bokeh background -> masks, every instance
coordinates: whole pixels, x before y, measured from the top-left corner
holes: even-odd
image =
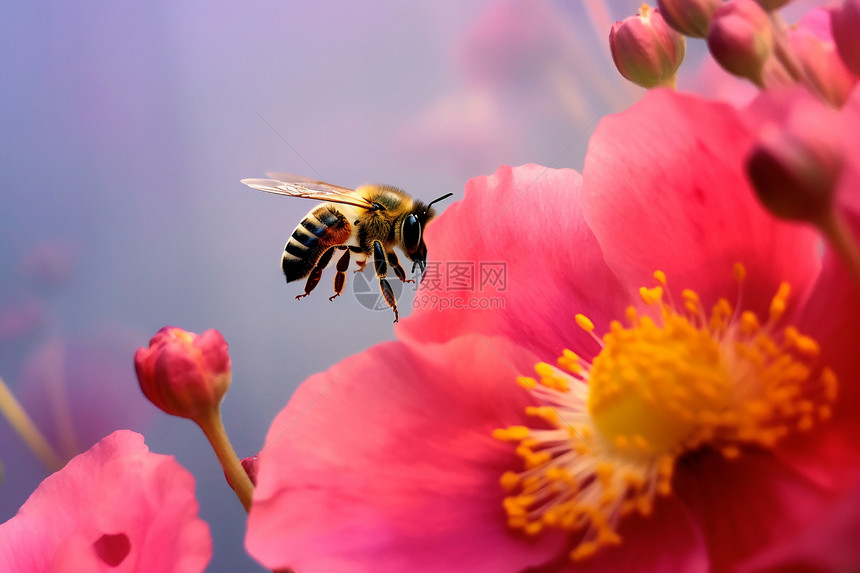
[[[210,571],[263,571],[243,550],[243,514],[201,432],[189,422],[164,415],[140,396],[132,366],[133,351],[165,324],[196,331],[217,327],[230,344],[235,380],[223,406],[226,424],[239,455],[251,455],[261,447],[269,424],[302,380],[349,355],[394,336],[391,311],[371,312],[349,295],[329,303],[331,268],[312,297],[296,302],[302,286],[285,284],[278,264],[283,245],[312,203],[254,192],[238,182],[272,170],[298,173],[353,187],[369,181],[396,185],[427,201],[449,191],[459,199],[469,178],[493,173],[499,165],[537,164],[581,169],[589,137],[601,116],[626,107],[643,93],[622,81],[612,66],[606,39],[611,23],[635,12],[639,1],[583,2],[538,0],[306,2],[48,1],[5,3],[0,24],[0,266],[0,373],[59,451],[70,457],[119,427],[141,431],[152,451],[173,455],[196,476],[202,517],[211,525],[215,549]],[[0,454],[5,476],[0,488],[0,522],[10,519],[47,472],[0,419]],[[722,96],[726,85],[697,42],[690,42],[681,83]],[[410,292],[400,299],[401,316],[409,315]],[[746,97],[749,93],[731,87],[726,97]]]

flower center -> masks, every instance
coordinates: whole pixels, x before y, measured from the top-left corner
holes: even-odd
[[[594,360],[589,375],[588,411],[596,427],[608,440],[621,447],[635,443],[651,452],[671,452],[682,446],[697,434],[702,416],[712,415],[725,409],[731,384],[728,371],[721,356],[719,342],[685,318],[676,315],[665,317],[662,327],[647,317],[635,321],[631,328],[623,328],[616,322],[603,340],[604,348]]]
[[[615,320],[601,340],[594,333],[594,325],[584,315],[577,315],[576,322],[602,346],[591,364],[567,349],[555,367],[542,362],[535,367],[540,380],[524,377],[517,379],[546,405],[528,408],[525,413],[542,418],[546,427],[537,429],[515,426],[495,431],[495,438],[519,443],[516,450],[526,466],[522,472],[506,472],[500,481],[508,494],[504,502],[510,526],[535,535],[546,527],[561,527],[578,533],[571,559],[585,559],[602,547],[622,542],[615,530],[621,517],[634,511],[648,516],[657,495],[669,495],[675,461],[684,454],[707,446],[718,450],[728,459],[738,458],[745,446],[772,447],[789,432],[806,431],[828,417],[837,391],[837,379],[829,368],[817,366],[818,344],[792,326],[779,327],[791,289],[784,282],[771,301],[768,319],[763,325],[752,311],[737,311],[725,298],[718,301],[708,315],[695,292],[684,290],[680,307],[664,299],[665,274],[657,270],[654,275],[659,285],[639,291],[649,315],[641,315],[633,306],[627,309],[627,327]],[[740,283],[746,273],[739,264],[734,271]]]

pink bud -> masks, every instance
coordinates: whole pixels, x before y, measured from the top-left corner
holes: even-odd
[[[256,486],[257,482],[259,463],[259,454],[240,459],[241,466],[248,477],[252,485]],[[226,469],[224,473],[227,483],[235,492],[235,485],[230,481],[230,477]]]
[[[666,22],[675,30],[686,36],[700,38],[706,37],[711,19],[715,10],[722,4],[722,0],[657,0],[657,5]]]
[[[860,76],[860,0],[845,0],[841,6],[832,12],[832,33],[839,55],[844,63],[855,75]]]
[[[137,375],[143,393],[152,403],[169,414],[194,420],[217,409],[231,383],[231,363],[226,342],[217,330],[211,329],[199,335],[173,327],[164,327],[151,339],[149,348],[138,348],[134,358]]]
[[[707,42],[710,51],[716,61],[725,69],[735,75],[749,79],[760,86],[762,82],[762,70],[771,53],[773,42],[773,36],[768,15],[754,0],[731,0],[718,8],[714,13],[708,33]]]
[[[615,23],[610,32],[609,39],[612,56],[616,66],[622,76],[641,87],[650,88],[669,85],[674,86],[675,74],[684,58],[685,52],[685,38],[668,26],[658,10],[654,10],[643,4],[638,14]]]
[[[795,105],[784,125],[772,124],[762,129],[760,136],[747,158],[747,172],[762,203],[777,216],[793,220],[800,220],[818,223],[831,213],[836,186],[844,165],[844,137],[839,112],[817,101],[809,100]]]
[[[821,97],[835,106],[842,107],[858,80],[845,65],[836,50],[831,32],[831,13],[823,8],[809,11],[788,33],[788,42],[796,61],[801,67],[808,82]]]
[[[258,473],[259,463],[259,458],[257,454],[253,456],[247,457],[242,459],[241,463],[247,474],[252,483],[256,486]]]

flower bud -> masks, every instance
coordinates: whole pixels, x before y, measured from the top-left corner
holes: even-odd
[[[833,38],[838,52],[843,62],[855,75],[860,76],[860,0],[844,0],[843,5],[833,11],[831,21]]]
[[[841,107],[845,103],[857,81],[857,77],[853,75],[843,62],[836,50],[831,32],[832,15],[830,11],[822,9],[809,11],[788,33],[788,42],[797,63],[802,69],[807,82],[821,98],[837,107]]]
[[[703,38],[707,36],[710,21],[715,10],[722,4],[722,0],[657,0],[657,5],[663,17],[670,27],[686,36],[698,38]]]
[[[815,224],[821,223],[832,212],[835,190],[843,169],[844,160],[842,128],[838,112],[816,101],[809,101],[795,106],[784,126],[774,124],[763,128],[758,141],[753,147],[746,161],[747,172],[758,196],[766,208],[778,216],[786,219],[807,221]]]
[[[259,469],[259,456],[257,455],[244,458],[241,461],[242,466],[252,483],[256,486],[258,473]]]
[[[708,47],[715,60],[725,69],[732,74],[749,79],[758,85],[762,84],[762,70],[771,53],[773,45],[773,36],[768,14],[753,0],[732,0],[717,9],[714,13],[707,36]]]
[[[259,454],[258,454],[240,459],[240,463],[242,468],[253,486],[257,486],[257,481],[259,466]],[[229,486],[235,491],[235,487],[231,480],[230,476],[225,469],[224,475]]]
[[[133,357],[140,386],[145,396],[155,405],[169,414],[194,420],[217,410],[231,382],[231,363],[226,342],[217,330],[207,330],[201,336],[175,327],[164,327],[151,339],[149,348],[139,348]]]
[[[612,56],[616,66],[622,76],[641,87],[650,88],[661,86],[674,86],[676,72],[684,58],[685,52],[685,38],[666,24],[659,11],[643,4],[638,14],[615,23],[610,32],[609,39]]]

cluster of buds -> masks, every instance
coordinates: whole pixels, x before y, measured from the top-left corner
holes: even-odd
[[[774,49],[774,39],[768,10],[775,9],[786,1],[778,0],[756,2],[752,0],[658,0],[656,11],[643,4],[638,14],[615,23],[610,34],[610,45],[616,66],[624,77],[643,87],[667,86],[662,75],[670,68],[673,77],[683,59],[685,37],[706,39],[711,53],[721,66],[731,73],[748,79],[759,85],[763,85],[768,62]]]
[[[810,22],[791,28],[785,26],[777,13],[790,0],[657,0],[657,10],[643,4],[638,14],[617,22],[610,31],[610,45],[616,66],[625,78],[646,88],[672,85],[666,78],[673,78],[684,57],[684,37],[706,39],[710,53],[718,64],[733,75],[747,79],[762,89],[793,84],[802,84],[824,101],[837,107],[843,104],[860,74],[860,0],[845,0],[842,5],[826,11],[820,10],[813,18],[824,18],[824,22]]]
[[[835,198],[846,163],[847,131],[859,128],[842,113],[860,77],[860,0],[845,0],[828,8],[810,11],[796,26],[785,26],[778,11],[791,0],[657,0],[657,10],[643,5],[638,14],[615,24],[610,34],[610,45],[616,66],[624,77],[646,88],[671,85],[684,54],[684,37],[705,39],[710,54],[719,65],[733,75],[748,80],[777,99],[784,93],[792,94],[777,104],[771,103],[771,119],[760,130],[747,158],[746,168],[749,179],[762,204],[778,217],[811,223],[820,228],[837,252],[854,253],[848,266],[857,268],[855,273],[860,280],[860,250],[847,244],[856,242],[840,230]]]

